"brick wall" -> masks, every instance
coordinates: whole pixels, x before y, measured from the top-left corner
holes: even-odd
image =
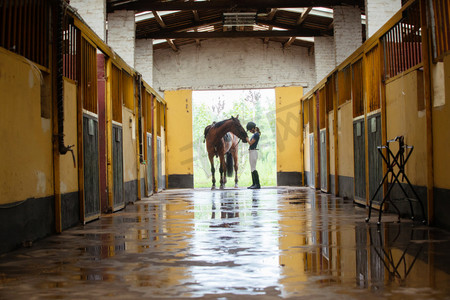
[[[76,8],[78,12],[83,19],[88,25],[101,39],[105,41],[106,33],[105,23],[106,19],[106,0],[70,0],[70,6]]]
[[[366,24],[366,35],[368,39],[371,36],[387,22],[395,13],[401,9],[401,0],[365,0]]]
[[[358,47],[362,45],[362,36],[361,13],[359,7],[343,6],[333,6],[334,22],[334,36],[336,56],[336,65],[338,65],[354,52]]]
[[[135,67],[142,75],[144,80],[151,86],[153,85],[153,39],[137,39],[135,46],[136,46],[135,51]]]
[[[108,14],[108,33],[107,42],[114,50],[126,63],[132,67],[136,66],[135,65],[135,15],[134,11],[120,10],[122,11],[116,11],[113,13]]]
[[[177,53],[170,49],[156,50],[154,54],[153,85],[157,91],[184,89],[191,89],[195,90],[208,89],[272,88],[282,86],[302,86],[307,89],[315,85],[315,76],[314,57],[309,52],[307,48],[294,46],[284,49],[280,43],[274,43],[264,44],[261,39],[210,39],[202,42],[199,48],[195,44],[184,46]]]
[[[314,50],[316,77],[316,83],[320,82],[324,78],[336,67],[335,63],[336,63],[334,43],[334,37],[315,37],[314,42]]]

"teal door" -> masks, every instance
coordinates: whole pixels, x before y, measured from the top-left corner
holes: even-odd
[[[98,121],[97,117],[87,114],[83,114],[83,161],[84,193],[84,218],[86,222],[100,216],[100,189],[99,187],[100,183],[99,172],[99,154],[98,131]]]
[[[120,125],[113,124],[113,128],[112,132],[113,134],[112,141],[113,163],[113,209],[115,210],[123,208],[125,203],[124,198],[124,187],[123,164],[123,157],[122,126]]]

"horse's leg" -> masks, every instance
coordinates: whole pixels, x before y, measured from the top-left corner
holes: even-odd
[[[211,168],[212,180],[212,186],[211,188],[212,190],[216,188],[215,183],[216,183],[215,176],[214,159],[214,152],[213,154],[209,154],[209,159]]]
[[[239,148],[235,147],[233,153],[232,151],[234,161],[235,177],[235,188],[238,188],[238,149]]]
[[[220,155],[219,153],[220,165],[220,169],[219,167],[220,175],[220,189],[224,189],[226,181],[226,163],[224,158],[224,154],[222,152]]]

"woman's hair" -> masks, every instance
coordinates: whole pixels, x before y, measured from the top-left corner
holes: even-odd
[[[256,132],[258,132],[261,136],[261,133],[259,127],[254,126],[256,127],[255,128]]]

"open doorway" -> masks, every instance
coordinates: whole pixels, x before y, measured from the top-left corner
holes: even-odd
[[[274,89],[252,89],[250,90],[226,90],[194,91],[192,96],[193,118],[194,188],[208,187],[212,187],[210,165],[204,141],[204,131],[205,127],[215,121],[217,122],[238,115],[244,129],[248,121],[254,121],[261,130],[261,138],[258,146],[259,152],[257,168],[262,186],[276,186],[276,125],[275,102],[275,93]],[[248,144],[240,142],[238,158],[239,163],[238,176],[240,188],[251,185],[251,176],[250,167],[248,159]],[[216,179],[218,183],[220,178],[219,167],[219,160],[215,158]],[[227,178],[226,188],[234,187],[234,176]]]

